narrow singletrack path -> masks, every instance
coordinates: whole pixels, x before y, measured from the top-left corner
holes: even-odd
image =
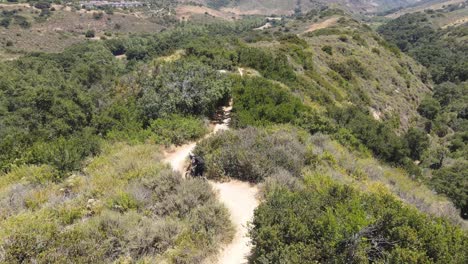
[[[216,190],[219,201],[223,203],[229,211],[231,220],[235,228],[235,233],[233,241],[224,247],[220,253],[217,260],[217,264],[241,264],[246,263],[251,250],[250,238],[248,236],[248,223],[253,220],[254,211],[259,203],[257,197],[258,191],[257,187],[246,182],[242,182],[237,180],[229,180],[231,181],[221,183],[219,182],[210,181],[211,186]],[[184,176],[189,154],[196,146],[196,142],[192,142],[176,148],[166,155],[165,162],[171,165],[174,170],[179,172]],[[231,106],[223,107],[219,114],[221,117],[218,122],[214,124],[213,132],[207,135],[207,137],[211,136],[220,131],[229,129],[230,115],[232,108],[232,103]]]

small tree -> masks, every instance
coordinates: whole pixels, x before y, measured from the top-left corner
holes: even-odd
[[[88,30],[87,32],[86,30],[85,37],[88,38],[94,38],[95,36],[95,31],[93,30]]]
[[[327,45],[322,47],[322,51],[323,51],[328,54],[331,55],[333,55],[333,51],[331,46]]]
[[[404,137],[408,145],[410,153],[410,157],[414,160],[419,160],[421,157],[423,153],[429,146],[429,139],[427,135],[422,131],[418,129],[414,128],[410,128]]]
[[[4,28],[8,28],[11,22],[11,18],[2,18],[4,19],[0,20],[0,26],[3,26]]]
[[[93,17],[95,20],[99,20],[103,18],[104,13],[102,12],[95,12],[94,14],[93,12]]]
[[[425,97],[421,102],[417,110],[423,116],[433,121],[436,116],[437,116],[441,109],[440,103],[436,100],[435,99],[430,97]]]

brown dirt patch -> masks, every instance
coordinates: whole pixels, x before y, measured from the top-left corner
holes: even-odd
[[[313,24],[309,26],[309,28],[304,32],[312,32],[321,29],[329,27],[333,25],[338,21],[339,17],[334,17],[327,19],[323,21],[316,23]]]

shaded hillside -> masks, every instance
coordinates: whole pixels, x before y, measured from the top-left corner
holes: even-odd
[[[380,27],[379,31],[390,41],[395,43],[405,52],[419,61],[429,69],[432,78],[437,84],[434,90],[434,94],[425,98],[417,109],[423,117],[418,126],[431,136],[430,147],[421,156],[421,166],[427,169],[425,180],[437,191],[450,197],[461,211],[461,216],[468,219],[468,169],[466,161],[468,150],[468,140],[466,132],[468,128],[467,106],[468,102],[467,93],[468,61],[467,27],[462,25],[439,28],[437,21],[453,12],[457,12],[459,8],[466,10],[466,6],[461,5],[451,11],[453,6],[446,9],[404,15]]]
[[[454,82],[467,80],[468,76],[468,63],[468,43],[466,37],[468,33],[465,26],[442,28],[437,27],[434,21],[439,13],[429,11],[425,13],[418,13],[408,14],[391,21],[379,28],[379,32],[389,41],[397,45],[402,51],[406,52],[428,68],[432,76],[433,80],[437,83],[448,81]]]

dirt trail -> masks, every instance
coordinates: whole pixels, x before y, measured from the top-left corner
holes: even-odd
[[[309,26],[309,28],[304,33],[311,32],[321,29],[329,27],[334,24],[338,21],[339,17],[334,17],[327,19],[323,21],[316,23],[313,24]]]
[[[247,223],[253,219],[255,209],[258,205],[258,201],[256,197],[258,193],[258,189],[248,183],[235,180],[224,183],[210,182],[210,183],[219,194],[219,199],[229,210],[232,223],[235,225],[236,231],[233,241],[223,249],[218,259],[218,264],[240,264],[247,263],[247,258],[250,253],[251,246],[250,243],[250,239],[248,236],[248,228]]]
[[[258,205],[257,195],[258,191],[257,187],[253,186],[248,183],[235,180],[222,183],[210,181],[211,186],[215,189],[218,195],[218,199],[224,204],[229,211],[231,220],[234,225],[236,230],[234,238],[232,242],[224,247],[220,253],[217,262],[219,264],[240,264],[247,263],[247,258],[250,253],[251,248],[247,225],[253,218],[254,210]],[[173,169],[184,175],[189,153],[196,147],[196,141],[176,148],[166,155],[165,162],[170,164]],[[222,115],[221,122],[214,124],[213,132],[206,136],[208,137],[218,132],[229,129],[230,113],[232,106],[222,108],[220,115]],[[239,70],[242,76],[242,70]]]

